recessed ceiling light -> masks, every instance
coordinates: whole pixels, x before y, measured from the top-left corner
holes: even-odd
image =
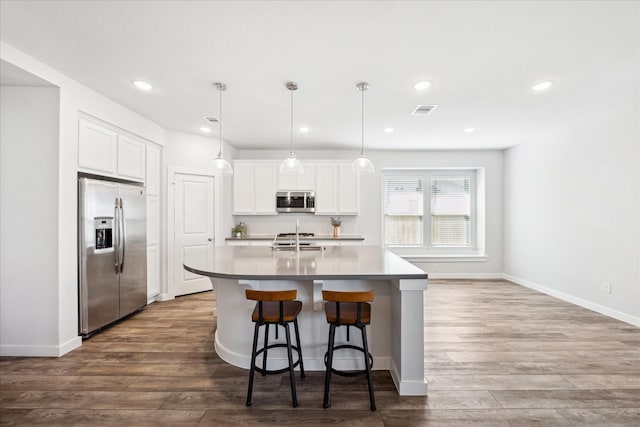
[[[207,127],[201,127],[200,130],[204,133],[209,133],[211,129]]]
[[[466,129],[465,127],[464,132],[469,133],[470,133],[474,132],[475,128],[471,127],[467,128]]]
[[[428,81],[419,81],[414,84],[414,88],[417,90],[424,90],[430,87],[431,83]]]
[[[551,81],[544,81],[533,86],[532,89],[535,91],[543,91],[549,89],[553,84],[553,82]]]
[[[152,85],[144,81],[138,80],[135,81],[133,81],[133,85],[137,87],[139,89],[144,91],[148,91],[152,89]]]
[[[392,127],[386,127],[388,128],[384,128],[384,132],[388,133],[392,133],[395,129]]]
[[[309,128],[307,127],[301,127],[299,128],[300,132],[305,133],[309,132]]]

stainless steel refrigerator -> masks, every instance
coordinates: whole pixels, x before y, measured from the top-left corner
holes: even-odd
[[[146,205],[145,190],[143,186],[103,180],[79,177],[79,331],[82,336],[88,336],[97,330],[145,306],[147,302],[146,219]]]

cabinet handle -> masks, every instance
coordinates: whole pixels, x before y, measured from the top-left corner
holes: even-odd
[[[212,238],[208,238],[209,243],[210,242],[214,240]]]

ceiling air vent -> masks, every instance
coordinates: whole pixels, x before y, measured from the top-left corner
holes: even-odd
[[[210,117],[203,117],[204,120],[208,123],[214,125],[219,123],[220,121],[218,117],[212,116]]]
[[[437,106],[438,105],[418,105],[411,114],[414,115],[426,115],[433,111]]]

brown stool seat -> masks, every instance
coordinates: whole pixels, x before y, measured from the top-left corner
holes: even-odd
[[[325,301],[325,314],[330,327],[328,345],[328,349],[325,355],[325,383],[323,407],[327,409],[330,405],[330,386],[332,373],[343,376],[365,375],[367,379],[371,411],[376,410],[373,388],[371,370],[373,358],[368,349],[366,326],[370,324],[371,318],[371,305],[368,303],[374,300],[374,291],[349,292],[329,291],[322,290],[322,294]],[[333,368],[334,352],[341,350],[356,350],[363,353],[365,369],[352,371],[344,371]],[[347,326],[346,340],[350,341],[349,329],[352,325],[360,330],[362,339],[362,345],[344,344],[335,345],[335,335],[336,327]]]
[[[302,309],[302,302],[295,301],[297,290],[273,291],[266,291],[247,289],[245,293],[247,299],[257,301],[251,317],[255,324],[250,367],[250,374],[246,405],[251,407],[254,376],[256,371],[263,375],[289,372],[293,407],[297,407],[298,403],[296,394],[294,370],[296,366],[300,367],[301,377],[305,377],[297,318]],[[267,369],[267,361],[268,351],[275,348],[287,348],[288,366],[281,369]],[[269,325],[275,325],[275,339],[278,340],[278,326],[284,327],[286,335],[286,343],[280,342],[269,344]],[[257,349],[259,329],[261,325],[265,327],[262,348]],[[292,345],[289,324],[293,323],[297,345]],[[256,358],[262,354],[262,367],[256,366]],[[294,363],[292,351],[297,351],[298,358]]]
[[[268,302],[263,302],[263,321],[266,323],[278,323],[280,320],[280,309],[279,302],[275,301],[270,301]],[[282,321],[287,322],[292,322],[302,310],[302,303],[299,301],[283,301],[283,314]],[[252,322],[259,322],[259,308],[257,304],[252,313]]]
[[[342,325],[354,325],[358,322],[357,315],[357,307],[358,303],[340,303],[340,318],[339,322],[337,316],[337,302],[325,302],[325,311],[327,322],[332,323],[340,323]],[[371,318],[371,305],[367,303],[361,303],[361,313],[360,322],[363,324],[370,324]]]

